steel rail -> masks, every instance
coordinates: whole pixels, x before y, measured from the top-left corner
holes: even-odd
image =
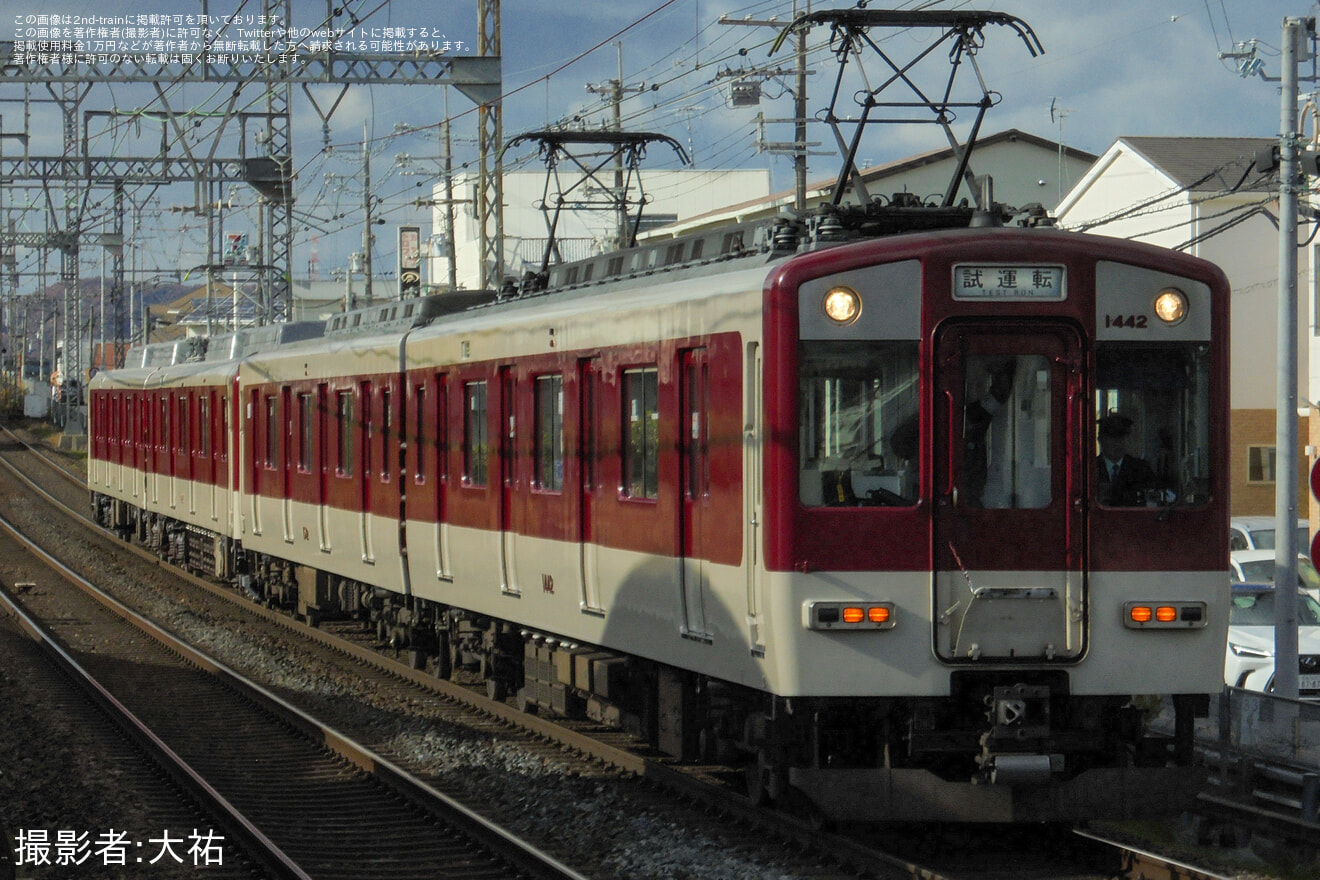
[[[536,877],[552,877],[561,880],[585,880],[589,879],[412,775],[399,766],[274,694],[269,690],[176,637],[107,594],[26,538],[13,524],[0,515],[0,528],[25,546],[46,565],[112,612],[186,660],[275,714],[310,739],[404,797],[443,808],[449,821],[463,833],[497,848],[519,868]],[[25,631],[89,684],[90,695],[130,722],[129,735],[143,738],[145,746],[167,758],[171,774],[180,774],[190,789],[195,789],[248,840],[257,854],[272,853],[271,865],[279,877],[310,878],[220,794],[192,770],[124,706],[97,683],[17,603],[1,586],[0,597],[19,619]]]

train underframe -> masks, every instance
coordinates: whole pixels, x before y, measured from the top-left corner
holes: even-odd
[[[137,541],[180,569],[233,583],[254,600],[295,613],[314,625],[325,619],[358,619],[417,668],[432,668],[439,678],[479,678],[495,700],[513,696],[522,710],[585,718],[628,731],[681,760],[744,767],[748,797],[823,821],[1040,822],[1173,815],[1189,806],[1204,782],[1192,761],[1194,719],[1208,711],[1208,695],[1173,695],[1171,722],[1159,729],[1149,723],[1159,699],[1071,695],[1067,670],[952,670],[948,697],[784,698],[648,660],[573,642],[523,626],[396,593],[246,550],[221,536],[98,494],[92,503],[99,524]]]

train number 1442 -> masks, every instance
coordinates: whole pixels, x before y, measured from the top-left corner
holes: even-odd
[[[1148,325],[1148,318],[1144,315],[1105,315],[1105,328],[1119,328],[1146,329]]]

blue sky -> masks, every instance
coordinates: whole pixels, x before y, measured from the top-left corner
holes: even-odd
[[[870,8],[991,9],[1017,16],[1032,27],[1046,51],[1033,59],[1011,30],[990,27],[977,59],[987,84],[1000,101],[986,116],[985,133],[1014,127],[1098,154],[1121,135],[1273,136],[1279,134],[1279,86],[1258,77],[1244,78],[1219,54],[1253,44],[1265,75],[1278,77],[1282,19],[1316,14],[1316,4],[1275,0],[1118,0],[1102,3],[1073,0],[1019,0],[919,3],[903,0]],[[730,72],[793,62],[790,51],[768,56],[774,28],[720,24],[720,18],[788,21],[795,8],[792,0],[614,0],[610,3],[504,0],[501,10],[505,136],[564,122],[598,127],[610,116],[600,88],[621,75],[628,93],[622,110],[626,127],[669,134],[683,144],[700,168],[771,168],[776,188],[791,186],[791,161],[757,150],[755,115],[781,119],[792,114],[791,81],[766,80],[760,108],[731,108],[727,89]],[[296,233],[295,275],[313,264],[324,278],[360,245],[362,146],[365,131],[372,155],[372,187],[389,230],[397,223],[429,223],[429,215],[408,205],[426,193],[439,156],[438,124],[444,116],[445,91],[435,87],[372,86],[349,89],[329,122],[327,150],[321,124],[300,90],[295,90],[294,119],[298,209],[308,220]],[[336,0],[341,25],[354,15],[361,27],[431,28],[475,54],[477,19],[475,0]],[[197,14],[200,0],[0,0],[0,28],[39,13],[77,15]],[[193,202],[187,189],[152,193],[154,232],[141,236],[145,261],[191,260],[186,251],[205,248],[196,222],[167,209]],[[935,126],[892,126],[867,138],[858,159],[873,165],[945,145]],[[457,168],[473,167],[477,117],[468,99],[453,91],[448,98]],[[84,108],[160,108],[150,88],[122,86],[94,88]],[[819,28],[813,32],[808,105],[820,110],[835,69]],[[59,153],[58,126],[37,114],[31,149],[36,154]],[[326,17],[326,0],[293,0],[294,26],[315,27]],[[883,45],[902,64],[927,44],[911,34],[889,34]],[[948,71],[942,50],[923,69],[923,87],[939,90]],[[208,0],[211,14],[258,12],[260,0]],[[218,101],[214,87],[172,95],[175,107]],[[812,178],[833,176],[837,158],[819,155],[811,158]],[[381,234],[376,265],[394,265],[392,235]],[[525,149],[509,156],[509,167],[540,168]],[[0,104],[6,133],[16,130],[16,105]],[[323,107],[333,103],[338,91],[327,87],[311,90]],[[770,125],[767,139],[789,140],[790,125]],[[652,149],[658,168],[674,165],[668,149]],[[237,224],[250,194],[236,193]],[[818,125],[809,139],[830,143],[828,132]],[[143,149],[122,138],[106,149]],[[971,116],[956,121],[955,132],[963,138]],[[36,210],[23,221],[40,228],[44,221]],[[975,86],[973,71],[965,68],[959,81]],[[813,2],[816,10],[849,5]],[[149,124],[141,142],[153,142]],[[398,133],[400,124],[422,133]]]

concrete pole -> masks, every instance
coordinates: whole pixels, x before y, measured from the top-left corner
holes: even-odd
[[[1274,693],[1295,700],[1298,696],[1298,598],[1297,551],[1298,480],[1297,349],[1298,315],[1297,258],[1298,110],[1298,64],[1305,30],[1301,19],[1285,18],[1282,37],[1279,225],[1280,229],[1277,335],[1276,413],[1276,597]]]

